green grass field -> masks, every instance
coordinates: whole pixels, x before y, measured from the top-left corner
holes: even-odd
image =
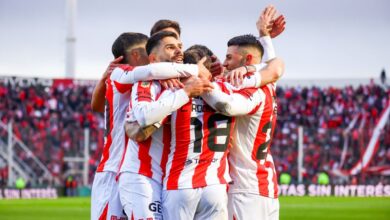
[[[362,220],[390,220],[390,198],[355,198],[317,197],[281,197],[280,202],[281,207],[280,214],[280,220],[317,220],[326,219],[337,220],[341,219]],[[89,219],[90,202],[89,198],[63,198],[52,200],[0,200],[0,220],[20,220],[24,219],[35,220],[74,220]]]

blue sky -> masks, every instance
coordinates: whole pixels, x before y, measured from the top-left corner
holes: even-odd
[[[383,67],[389,72],[390,64],[390,1],[384,0],[338,0],[311,0],[277,1],[243,0],[239,1],[227,0],[203,0],[193,1],[173,0],[159,1],[155,0],[145,1],[115,0],[79,0],[77,5],[76,44],[76,78],[96,79],[100,77],[112,57],[110,50],[112,43],[119,34],[128,31],[148,33],[155,20],[165,18],[179,21],[182,27],[182,38],[185,48],[197,43],[207,45],[223,60],[226,50],[226,42],[233,36],[248,33],[257,34],[255,23],[262,9],[271,2],[286,17],[287,25],[285,32],[274,41],[277,54],[286,61],[285,79],[353,78],[367,78],[378,77]],[[50,77],[64,77],[66,20],[65,16],[66,0],[0,0],[0,75],[6,75]]]

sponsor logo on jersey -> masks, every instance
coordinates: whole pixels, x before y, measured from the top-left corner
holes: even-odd
[[[155,201],[151,203],[148,206],[149,210],[155,213],[160,213],[160,214],[162,213],[162,209],[161,202],[159,201]]]
[[[151,86],[151,82],[141,82],[141,87],[146,88],[150,87]]]
[[[195,164],[210,163],[215,163],[219,161],[219,159],[218,158],[206,159],[198,159],[194,158],[196,159],[189,159],[185,162],[185,166],[187,166],[193,163]]]
[[[113,215],[110,217],[110,220],[128,220],[128,218],[126,217],[120,217]]]

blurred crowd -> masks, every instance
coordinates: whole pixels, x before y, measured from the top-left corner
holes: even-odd
[[[303,179],[304,183],[316,183],[318,172],[327,172],[330,176],[331,183],[342,184],[390,184],[389,177],[376,173],[363,171],[360,175],[341,178],[332,175],[332,169],[339,169],[348,170],[359,160],[372,135],[373,130],[382,112],[386,107],[389,100],[390,90],[373,83],[356,87],[348,86],[343,88],[295,87],[281,87],[277,88],[278,114],[278,123],[271,146],[271,150],[278,174],[285,173],[291,175],[292,183],[297,183],[298,127],[303,125],[303,143],[304,155],[303,162],[304,168]],[[103,114],[92,112],[90,105],[91,96],[94,86],[90,85],[60,84],[53,86],[34,85],[25,87],[12,85],[0,82],[0,122],[5,125],[9,122],[13,121],[13,132],[48,168],[55,179],[40,178],[40,185],[63,185],[68,175],[73,175],[77,181],[81,182],[82,163],[70,162],[65,158],[74,157],[83,157],[85,129],[89,129],[89,145],[90,149],[89,174],[91,182],[100,158],[103,145],[104,133],[103,129],[104,121]],[[380,136],[378,150],[369,166],[390,165],[390,120],[387,119],[386,125]],[[43,172],[33,160],[30,154],[18,148],[14,148],[17,156],[33,170],[39,174]],[[0,183],[5,184],[7,176],[7,168],[5,164],[0,163]],[[7,144],[7,129],[0,128],[0,144]],[[348,147],[345,162],[341,164],[341,155],[346,139]]]

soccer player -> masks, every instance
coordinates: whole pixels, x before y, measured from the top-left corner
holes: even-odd
[[[120,197],[125,211],[129,217],[136,219],[162,219],[161,206],[161,185],[163,173],[162,167],[166,160],[167,147],[169,147],[170,130],[160,126],[153,134],[150,138],[142,142],[129,141],[120,171],[119,181]],[[163,91],[160,85],[157,81],[149,82],[140,82],[134,85],[132,93],[131,105],[132,115],[140,125],[152,124],[148,122],[158,116],[152,113],[157,110],[162,114],[166,115],[170,112],[179,108],[187,102],[191,96],[198,95],[206,91],[210,91],[212,87],[209,81],[201,74],[199,78],[193,78],[189,79],[184,88],[175,91],[167,90]],[[183,55],[181,43],[176,34],[172,32],[163,31],[155,34],[148,40],[146,48],[151,64],[170,61],[182,63]],[[205,68],[201,69],[203,65],[199,65],[199,71],[203,71],[211,75]],[[150,103],[158,98],[156,96],[160,96],[157,102]],[[163,98],[167,96],[175,98],[169,99]],[[146,120],[145,113],[150,119]],[[144,114],[139,113],[141,108]]]
[[[228,207],[229,213],[229,219],[260,219],[273,220],[279,218],[279,207],[277,177],[270,149],[271,139],[275,128],[277,115],[276,94],[276,82],[280,77],[284,70],[284,65],[282,61],[277,59],[272,59],[269,64],[274,63],[273,68],[269,65],[262,69],[260,88],[255,90],[246,88],[246,92],[241,92],[229,97],[221,98],[225,94],[214,89],[213,92],[203,97],[210,105],[215,106],[217,110],[227,115],[242,115],[236,118],[236,124],[233,137],[233,146],[230,151],[229,157],[230,169],[230,174],[233,181],[230,185],[229,190],[229,203]],[[259,69],[258,63],[261,63],[261,53],[262,47],[258,44],[253,36],[243,35],[231,39],[228,43],[228,49],[224,63],[224,67],[228,70],[233,70],[238,71],[241,79],[243,74]],[[257,24],[260,36],[274,36],[280,34],[284,29],[284,20],[282,26],[276,27],[268,28],[267,22],[271,21],[276,12],[273,6],[268,6],[263,12]]]
[[[230,168],[230,175],[232,179],[229,189],[229,219],[262,219],[271,220],[279,218],[279,209],[277,177],[270,149],[271,138],[275,128],[277,115],[276,94],[276,83],[270,83],[258,89],[247,89],[245,93],[239,92],[242,96],[241,101],[237,98],[233,102],[227,98],[223,101],[216,101],[217,110],[227,115],[242,115],[236,118],[236,126],[234,130],[233,141],[233,146],[230,150],[229,158]],[[229,71],[243,65],[247,68],[251,65],[260,63],[261,55],[261,45],[257,45],[255,37],[248,35],[243,35],[231,39],[228,43],[228,49],[224,65]],[[283,63],[279,61],[279,68],[275,68],[279,76],[282,74],[284,67]],[[246,102],[249,98],[256,105],[250,105]]]
[[[198,65],[188,65],[168,63],[151,64],[143,66],[149,62],[145,51],[145,47],[148,37],[139,33],[124,33],[117,38],[113,45],[112,51],[115,57],[124,56],[124,62],[135,66],[125,65],[121,65],[113,70],[106,83],[106,92],[105,97],[106,101],[105,112],[105,143],[101,160],[96,172],[92,188],[91,207],[91,219],[99,219],[124,218],[118,192],[118,186],[115,178],[119,170],[120,163],[127,141],[123,128],[126,112],[130,98],[130,92],[134,83],[138,81],[155,79],[165,79],[181,77],[187,77],[193,75],[198,75]]]

